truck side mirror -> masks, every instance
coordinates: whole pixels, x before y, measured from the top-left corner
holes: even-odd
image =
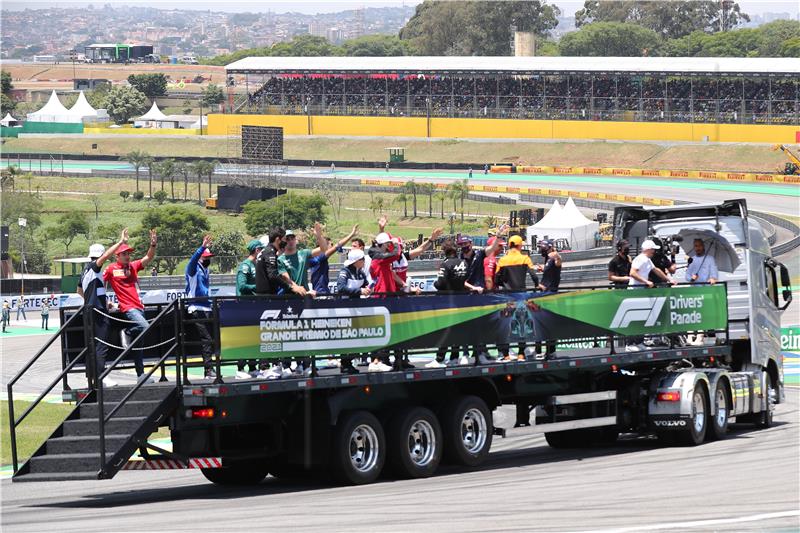
[[[786,266],[780,263],[780,274],[781,284],[783,288],[782,293],[782,298],[785,303],[781,306],[778,308],[782,311],[788,307],[792,300],[791,282],[788,270]]]

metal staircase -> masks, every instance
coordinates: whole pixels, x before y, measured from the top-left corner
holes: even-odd
[[[200,343],[184,340],[183,301],[179,299],[165,306],[145,330],[107,366],[100,375],[93,375],[95,341],[101,341],[85,333],[94,331],[93,320],[97,311],[86,305],[66,320],[59,330],[8,384],[10,440],[14,473],[12,481],[43,481],[112,478],[139,448],[144,457],[182,459],[147,443],[147,438],[167,422],[178,407],[182,383],[187,383],[185,344],[195,345]],[[89,387],[85,394],[78,394],[79,402],[64,421],[22,466],[18,467],[16,429],[54,387],[63,380],[65,391],[70,391],[66,375],[80,370],[79,361],[86,367]],[[85,339],[84,347],[68,363],[65,355],[62,371],[18,419],[14,415],[13,387],[55,341],[62,339],[62,351],[66,344],[63,335],[80,327],[82,322]],[[159,328],[174,331],[174,336],[156,345],[163,353],[155,362],[148,362],[150,369],[135,385],[108,387],[102,385],[104,378],[136,349],[148,350],[143,341],[151,331],[158,332]],[[175,365],[175,381],[166,381],[164,369],[170,363]],[[161,370],[161,382],[146,384],[157,370]],[[152,457],[147,450],[153,450],[158,454]]]

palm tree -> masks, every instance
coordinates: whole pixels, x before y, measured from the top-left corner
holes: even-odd
[[[397,194],[393,202],[398,204],[401,203],[403,204],[404,214],[404,218],[408,218],[407,204],[408,200],[408,196],[404,193],[400,192],[402,193]]]
[[[150,156],[146,156],[143,160],[143,164],[147,167],[148,171],[149,189],[149,195],[148,193],[149,198],[152,198],[152,194],[153,192],[152,187],[154,168],[157,163],[155,159]]]
[[[165,184],[165,179],[170,179],[171,183],[173,183],[172,192],[172,197],[174,202],[174,183],[172,180],[174,176],[175,172],[175,159],[168,158],[159,162],[157,166],[157,172],[161,179],[161,190],[164,190]]]
[[[420,192],[428,196],[429,204],[429,217],[432,217],[432,204],[433,196],[436,191],[436,186],[431,183],[424,183],[419,185]]]
[[[417,194],[419,190],[419,186],[413,179],[403,185],[400,190],[402,190],[411,196],[412,199],[413,213],[415,219],[417,216]]]
[[[461,222],[464,223],[464,201],[469,193],[468,180],[462,180],[460,181],[455,181],[448,185],[449,196],[452,198],[454,204],[453,212],[458,211],[456,202],[460,200],[461,210]]]
[[[15,188],[16,176],[22,173],[19,167],[15,165],[8,165],[8,167],[4,168],[0,174],[0,190],[6,190],[9,186],[14,192]]]
[[[444,201],[448,198],[448,194],[446,190],[442,190],[434,193],[436,200],[440,202],[441,219],[444,219]]]
[[[448,198],[453,200],[453,212],[457,212],[457,201],[460,194],[459,190],[460,186],[459,186],[458,182],[453,182],[448,185],[446,190]]]
[[[204,177],[208,176],[209,194],[209,198],[211,195],[211,181],[216,165],[216,161],[197,160],[192,164],[192,168],[198,180],[198,202],[203,206],[201,184]]]
[[[188,185],[190,176],[192,173],[192,169],[188,163],[182,161],[175,164],[176,174],[183,176],[184,180],[184,194],[183,199],[184,201],[188,200]]]
[[[382,213],[385,205],[385,200],[383,196],[378,196],[377,198],[373,198],[370,202],[370,208],[375,216],[378,213]]]
[[[152,158],[146,153],[135,149],[124,156],[123,160],[129,163],[134,167],[136,183],[136,191],[139,191],[139,186],[140,168],[148,165],[148,160]]]

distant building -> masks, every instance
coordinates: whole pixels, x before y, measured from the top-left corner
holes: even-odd
[[[85,47],[85,54],[86,62],[93,63],[113,63],[136,62],[143,62],[145,57],[153,54],[153,45],[143,45],[123,44],[117,43],[115,44],[94,44]]]

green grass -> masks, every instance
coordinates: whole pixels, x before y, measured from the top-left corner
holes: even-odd
[[[535,142],[501,141],[481,142],[459,139],[427,140],[423,139],[303,137],[285,138],[284,149],[286,159],[377,161],[387,161],[387,146],[404,146],[408,160],[414,162],[462,163],[506,162],[558,166],[582,166],[625,167],[772,172],[783,168],[786,158],[782,153],[773,151],[766,145],[722,144],[664,146],[654,143],[628,142]],[[8,152],[41,152],[55,154],[66,153],[92,155],[123,155],[134,150],[141,150],[155,156],[193,156],[228,157],[229,141],[220,137],[153,138],[143,134],[140,138],[36,138],[6,139],[3,149]]]
[[[17,438],[17,451],[20,464],[33,453],[50,435],[55,428],[60,425],[69,413],[75,408],[71,404],[60,404],[40,403],[17,428],[16,434]],[[10,434],[10,429],[8,413],[8,401],[0,401],[0,429],[2,437],[2,446],[0,450],[0,464],[7,465],[11,463]],[[15,418],[17,418],[32,404],[23,401],[14,401]]]

